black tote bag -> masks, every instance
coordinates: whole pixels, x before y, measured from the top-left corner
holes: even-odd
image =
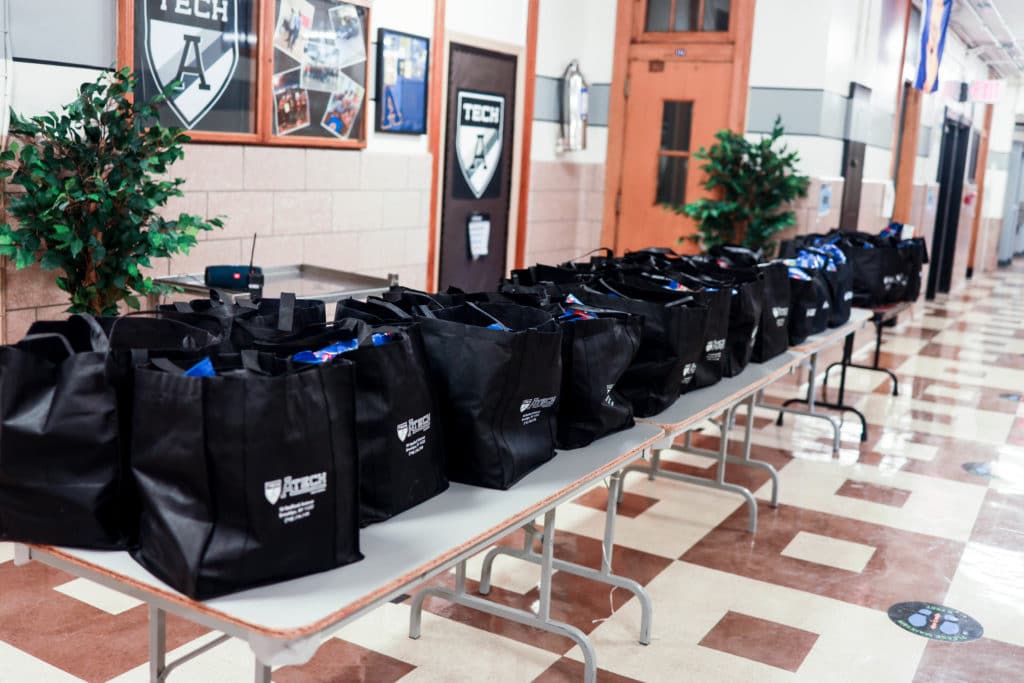
[[[326,321],[325,302],[317,300],[297,299],[294,294],[282,294],[281,299],[262,299],[256,304],[246,302],[242,304],[226,303],[216,299],[201,299],[158,306],[161,315],[207,330],[223,339],[219,351],[228,353],[251,348],[256,341],[267,341],[294,333],[312,325],[322,324]]]
[[[594,317],[590,319],[560,322],[562,334],[562,382],[557,417],[556,446],[562,449],[572,449],[586,446],[598,438],[634,425],[632,405],[617,388],[624,374],[632,364],[639,348],[642,332],[642,319],[638,316],[616,311],[567,304],[566,308],[588,310]]]
[[[419,325],[406,315],[406,320],[396,326],[369,325],[360,317],[343,317],[329,325],[313,325],[296,334],[270,342],[256,342],[256,349],[288,358],[301,351],[315,351],[340,341],[355,341],[359,346],[343,355],[345,359],[354,363],[357,449],[360,465],[360,512],[363,526],[390,518],[448,489],[440,421],[427,366]],[[344,316],[347,312],[378,317],[368,312],[400,318],[405,314],[387,302],[373,301],[355,306],[339,306],[337,314]],[[373,340],[381,334],[387,342],[378,345]]]
[[[616,386],[616,390],[631,404],[636,417],[648,417],[658,414],[673,404],[681,394],[693,389],[699,360],[702,354],[708,310],[685,292],[668,293],[667,301],[660,302],[631,298],[617,292],[605,294],[581,287],[574,293],[586,303],[601,308],[623,311],[640,317],[643,321],[640,345],[634,359]],[[613,286],[605,282],[604,287],[614,289],[619,283]]]
[[[506,489],[554,456],[557,405],[561,380],[561,332],[549,313],[513,304],[466,304],[442,310],[421,309],[421,325],[428,362],[441,405],[448,460],[448,473],[451,480],[487,488]]]
[[[123,548],[131,540],[138,513],[131,504],[130,481],[121,441],[116,381],[110,359],[108,339],[96,321],[89,316],[74,316],[67,321],[39,326],[15,346],[0,346],[0,540],[105,549]]]
[[[786,351],[789,345],[789,322],[791,295],[787,266],[779,261],[759,267],[764,276],[764,301],[761,320],[751,358],[751,361],[760,363],[768,361]]]
[[[790,278],[791,298],[789,317],[789,329],[790,345],[799,345],[806,341],[809,336],[823,332],[827,329],[830,316],[830,295],[827,284],[820,272],[804,269],[811,279],[807,280]]]
[[[358,466],[356,455],[352,363],[337,359],[327,364],[294,368],[265,354],[248,352],[243,356],[213,357],[217,377],[191,377],[153,367],[136,371],[132,466],[143,499],[139,543],[132,556],[155,575],[190,598],[203,599],[327,570],[362,559],[359,550]]]

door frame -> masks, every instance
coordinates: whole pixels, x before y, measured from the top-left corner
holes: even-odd
[[[729,101],[729,116],[724,126],[742,134],[746,133],[747,108],[749,93],[749,79],[755,0],[732,0],[729,32],[702,32],[642,33],[643,19],[648,0],[617,0],[612,72],[608,116],[608,137],[605,166],[604,203],[602,217],[601,244],[616,249],[618,240],[618,211],[627,123],[626,112],[629,66],[631,59],[649,59],[670,58],[675,48],[684,47],[691,61],[731,61],[733,69],[732,86]]]
[[[968,117],[952,111],[947,107],[942,120],[942,135],[940,139],[940,153],[937,173],[939,188],[935,226],[932,240],[928,278],[925,295],[927,300],[933,300],[938,293],[949,293],[954,273],[956,242],[964,234],[960,229],[960,214],[963,197],[963,186],[967,176],[966,165],[969,157],[972,122]],[[951,220],[957,224],[953,243],[949,245]],[[949,126],[955,130],[951,142],[946,131]],[[946,275],[945,266],[948,259],[950,272]],[[952,175],[947,179],[947,167]]]
[[[435,174],[438,180],[433,188],[435,209],[431,217],[432,239],[429,248],[434,257],[430,259],[430,269],[427,275],[426,291],[436,291],[439,283],[441,239],[445,184],[444,171],[447,160],[447,117],[450,51],[453,43],[516,57],[516,92],[513,123],[513,143],[509,197],[508,232],[506,245],[505,268],[506,273],[515,266],[518,245],[525,242],[525,226],[519,220],[521,204],[522,174],[523,165],[529,163],[529,149],[524,152],[525,100],[527,81],[526,66],[527,47],[495,41],[473,35],[449,31],[445,31],[439,87],[442,93],[438,108],[441,124],[438,136],[439,140],[438,153],[433,160]]]

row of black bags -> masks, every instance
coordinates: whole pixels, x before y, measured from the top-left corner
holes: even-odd
[[[679,395],[741,372],[748,362],[766,360],[836,319],[814,315],[814,326],[795,321],[791,312],[827,309],[830,292],[824,264],[804,289],[793,281],[794,265],[767,263],[741,248],[724,248],[706,257],[681,257],[663,249],[594,258],[588,263],[518,270],[494,292],[433,295],[394,287],[384,298],[342,302],[328,324],[324,305],[287,296],[250,306],[203,300],[163,307],[156,318],[133,316],[95,320],[85,316],[34,325],[25,339],[0,351],[0,540],[130,550],[141,563],[172,586],[201,599],[331,568],[359,559],[358,526],[387,519],[443,491],[450,480],[506,489],[563,449],[579,447],[669,407]]]
[[[922,280],[922,267],[929,262],[924,238],[906,236],[907,230],[902,223],[892,222],[877,235],[860,232],[843,232],[834,230],[826,234],[804,235],[782,243],[779,255],[785,258],[796,258],[801,250],[816,249],[832,246],[841,250],[849,264],[853,304],[861,307],[874,308],[902,302],[915,302],[920,295]]]

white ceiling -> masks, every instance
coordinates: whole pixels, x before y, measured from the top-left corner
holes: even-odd
[[[969,48],[976,48],[977,53],[1000,77],[1020,77],[1024,71],[1024,0],[954,0],[951,25],[958,35],[968,43]]]

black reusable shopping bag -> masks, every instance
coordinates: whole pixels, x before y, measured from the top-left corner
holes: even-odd
[[[578,288],[574,293],[587,304],[601,308],[623,311],[638,316],[643,320],[640,345],[632,362],[616,386],[616,390],[631,404],[635,417],[648,417],[658,414],[673,404],[681,394],[693,389],[698,363],[701,357],[708,314],[707,308],[697,302],[696,298],[684,292],[666,292],[669,296],[661,301],[633,298],[613,290],[621,284],[604,282],[605,294],[586,288]]]
[[[805,251],[821,259],[823,264],[819,271],[826,284],[829,295],[829,327],[838,327],[846,323],[850,318],[853,301],[853,272],[850,263],[845,259],[843,254],[837,255],[826,246],[816,245],[804,247],[801,252]]]
[[[810,279],[790,278],[791,303],[789,314],[789,337],[790,345],[801,345],[809,336],[823,332],[827,329],[831,306],[828,286],[820,272],[806,269],[802,269]]]
[[[297,299],[294,294],[285,293],[278,299],[261,299],[256,305],[248,302],[239,304],[223,302],[216,298],[195,300],[162,305],[158,309],[163,316],[205,329],[222,338],[220,352],[232,352],[253,347],[255,341],[268,341],[297,332],[311,325],[323,324],[326,318],[324,301]]]
[[[53,323],[33,331],[20,343],[0,348],[0,540],[106,549],[123,548],[130,540],[138,512],[132,510],[129,480],[120,439],[117,393],[106,335],[92,317],[75,315],[64,323]]]
[[[353,364],[340,358],[323,365],[296,366],[250,350],[239,356],[213,356],[217,377],[184,376],[184,368],[163,363],[136,371],[132,467],[143,501],[138,545],[132,555],[156,576],[191,598],[203,599],[326,570],[362,559],[359,550],[358,468],[356,455]]]
[[[512,304],[468,304],[435,311],[423,306],[421,324],[428,362],[441,406],[450,480],[489,488],[506,489],[554,456],[557,405],[561,380],[561,332],[548,312]]]
[[[317,351],[340,341],[357,342],[359,347],[345,353],[343,357],[355,364],[355,391],[357,446],[360,465],[360,504],[362,525],[382,521],[402,512],[444,491],[448,486],[440,421],[427,366],[419,325],[392,304],[377,300],[338,307],[336,314],[342,316],[331,324],[309,326],[300,332],[268,342],[256,342],[256,348],[286,358],[303,351]],[[382,325],[380,318],[389,315],[399,321],[394,325]],[[366,317],[378,318],[373,325],[367,323]]]
[[[751,358],[752,362],[765,362],[785,352],[789,345],[789,320],[791,299],[790,284],[787,267],[784,263],[776,261],[759,267],[764,276],[764,302],[760,324]]]
[[[846,255],[852,272],[853,288],[853,305],[870,308],[882,306],[902,300],[907,288],[907,276],[904,270],[901,257],[891,240],[863,233],[844,233],[840,245]]]
[[[605,435],[634,425],[632,406],[616,387],[633,362],[639,348],[642,332],[642,318],[623,312],[586,306],[577,298],[573,302],[553,307],[562,331],[562,382],[557,417],[556,446],[564,450],[582,447]],[[573,315],[572,311],[582,311],[590,317],[583,319]]]
[[[684,273],[672,272],[669,279],[682,285],[683,289],[676,292],[692,295],[695,301],[707,308],[703,339],[703,350],[697,363],[692,385],[684,387],[684,391],[710,386],[720,381],[724,374],[725,359],[728,345],[732,299],[731,292],[726,288],[709,287],[704,283]]]
[[[902,300],[911,302],[916,301],[920,294],[922,283],[922,266],[928,263],[928,257],[926,243],[923,238],[910,238],[897,243],[897,250],[900,255],[904,270],[907,276],[907,282]]]

